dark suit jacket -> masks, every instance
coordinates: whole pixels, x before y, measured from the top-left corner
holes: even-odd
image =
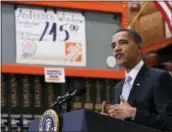
[[[161,70],[153,68],[150,68],[144,64],[143,66],[136,77],[132,88],[130,92],[130,94],[128,98],[128,102],[129,104],[137,109],[136,115],[134,120],[130,120],[130,121],[150,127],[162,130],[172,130],[172,78],[168,72]],[[116,86],[112,88],[112,94],[110,98],[110,102],[113,104],[119,104],[120,102],[120,96],[122,89],[124,81],[125,80],[121,80]]]

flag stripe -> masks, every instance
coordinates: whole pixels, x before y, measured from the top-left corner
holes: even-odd
[[[168,1],[164,1],[166,5],[167,5],[171,12],[172,12],[172,6],[170,2]]]
[[[170,23],[171,15],[172,15],[170,10],[166,4],[162,2],[154,1],[154,3],[157,8],[161,13],[164,19],[167,23],[170,30],[172,33],[172,25]]]
[[[165,12],[168,17],[168,19],[171,19],[171,10],[170,10],[165,2],[158,2],[160,6],[161,6],[163,11]]]
[[[165,21],[165,34],[166,38],[171,38],[172,36],[172,34],[169,28],[168,29],[168,25]]]

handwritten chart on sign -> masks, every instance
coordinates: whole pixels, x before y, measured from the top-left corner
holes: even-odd
[[[86,45],[85,24],[85,17],[80,13],[64,11],[57,11],[49,10],[45,11],[44,9],[33,9],[17,8],[15,12],[16,26],[16,63],[31,64],[53,65],[76,66],[86,66]]]

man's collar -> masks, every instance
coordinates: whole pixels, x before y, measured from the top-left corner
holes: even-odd
[[[135,66],[135,67],[131,69],[129,73],[125,72],[125,77],[129,76],[133,78],[132,79],[136,80],[135,79],[135,78],[140,70],[141,68],[144,64],[143,60],[139,61],[140,62],[136,65]]]

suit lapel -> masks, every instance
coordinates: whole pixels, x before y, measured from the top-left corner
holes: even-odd
[[[115,94],[114,99],[114,104],[116,104],[120,103],[120,96],[122,89],[124,81],[125,80],[121,80],[121,81],[118,85],[114,91],[115,91],[114,96]]]
[[[133,100],[134,96],[135,98],[138,93],[144,82],[145,76],[149,74],[147,74],[149,70],[149,68],[144,64],[143,66],[136,77],[136,78],[133,85],[128,98],[128,102],[132,102],[130,101]]]

